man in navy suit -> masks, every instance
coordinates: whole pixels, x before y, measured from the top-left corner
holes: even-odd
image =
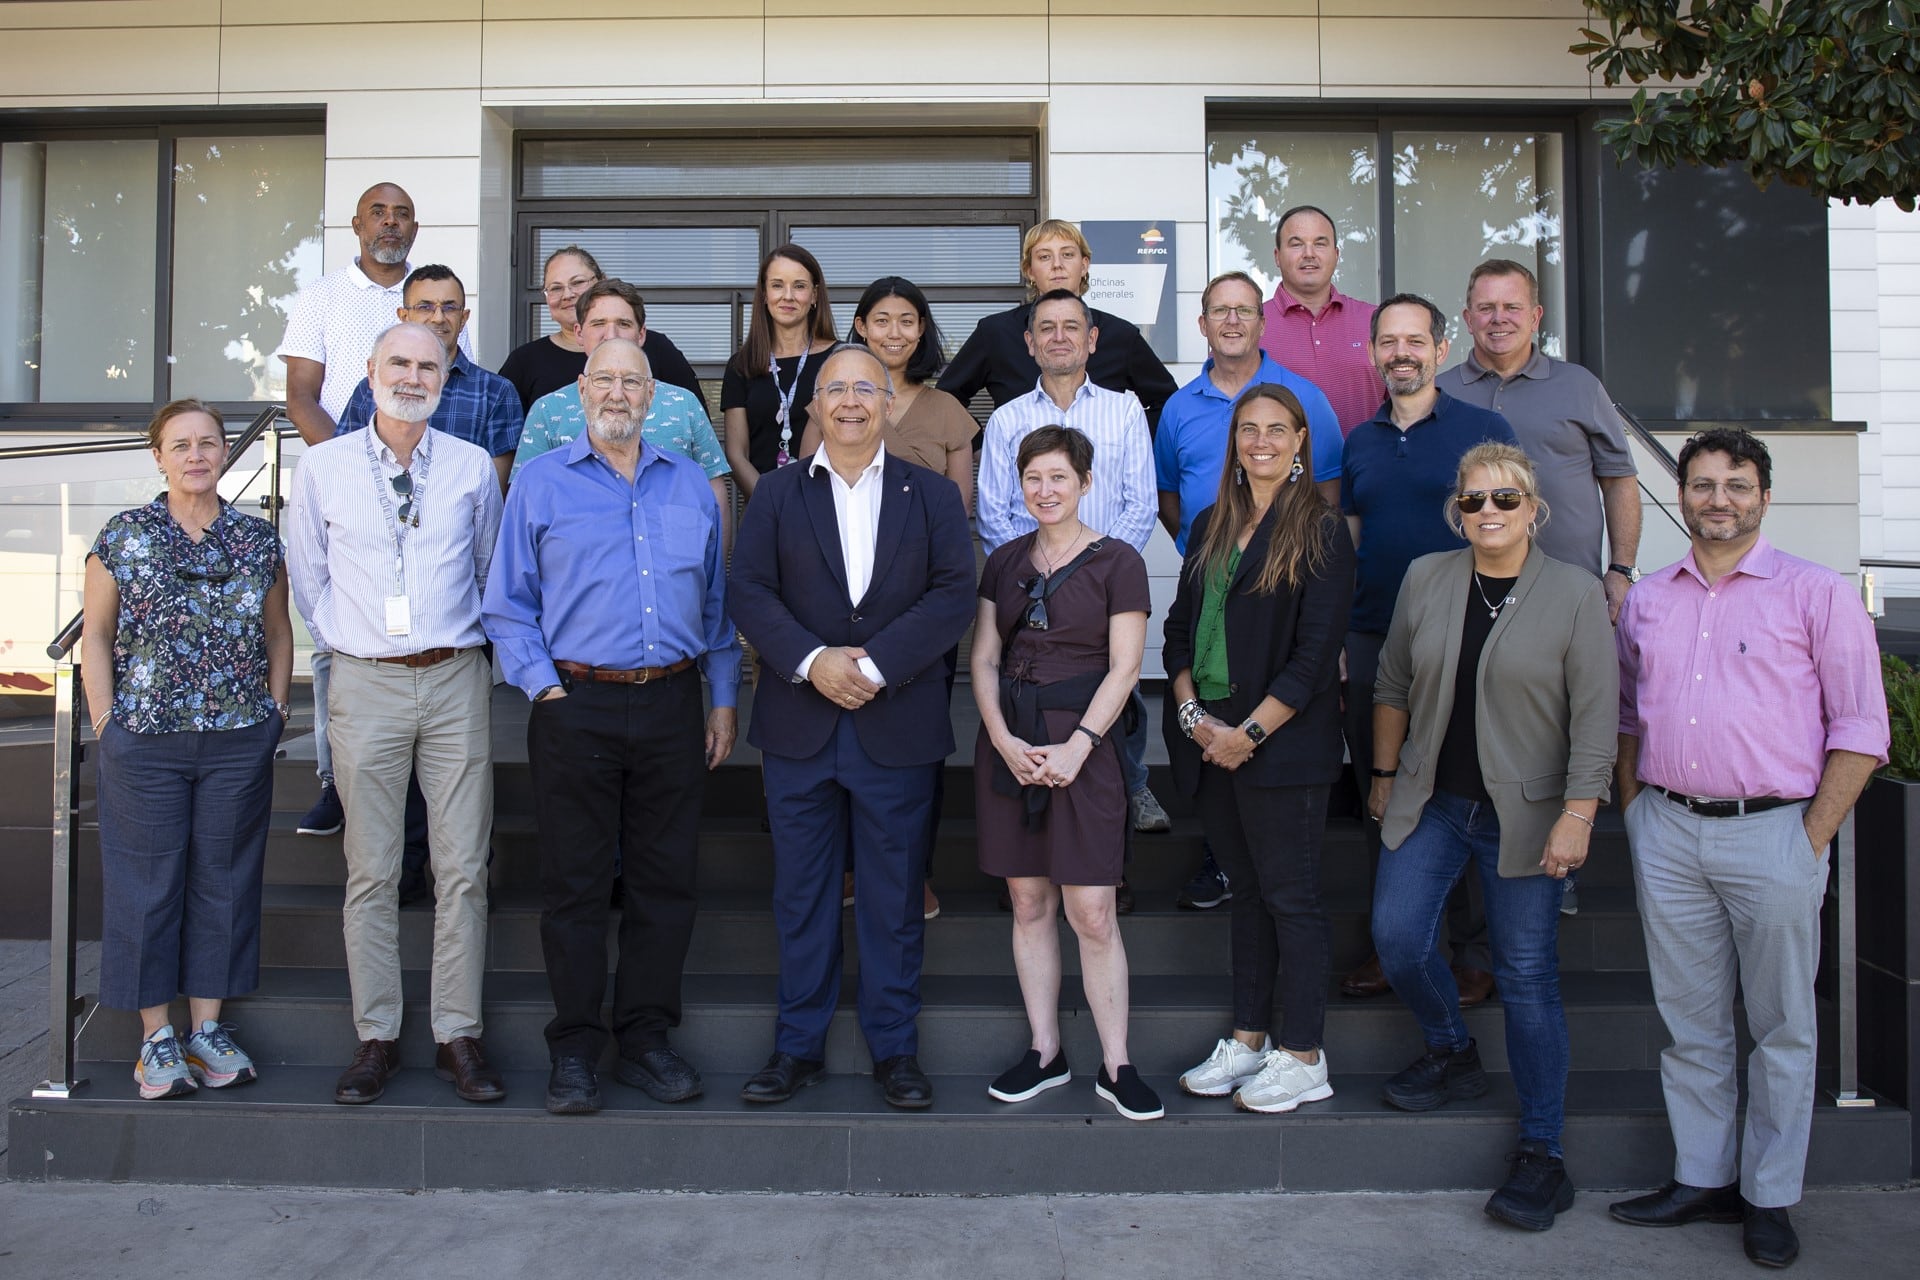
[[[826,1037],[837,1004],[842,966],[841,887],[849,847],[859,894],[854,908],[860,955],[858,1017],[887,1103],[904,1109],[930,1106],[933,1091],[916,1058],[923,938],[923,860],[936,774],[953,747],[942,661],[972,619],[975,584],[971,535],[957,486],[941,475],[887,454],[880,443],[893,397],[886,369],[865,347],[840,347],[829,353],[819,372],[815,401],[825,441],[815,456],[764,475],[740,523],[729,590],[732,617],[758,654],[760,666],[748,739],[761,751],[774,851],[774,915],[780,938],[779,1014],[774,1055],[741,1091],[748,1103],[779,1103],[823,1076]]]

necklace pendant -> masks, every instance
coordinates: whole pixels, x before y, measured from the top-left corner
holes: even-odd
[[[1498,615],[1498,607],[1488,609],[1490,619],[1497,619]]]

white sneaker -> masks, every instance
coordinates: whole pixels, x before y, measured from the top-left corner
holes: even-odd
[[[1270,1040],[1265,1040],[1261,1050],[1252,1049],[1230,1036],[1219,1041],[1207,1060],[1180,1076],[1178,1083],[1183,1092],[1200,1097],[1223,1097],[1229,1095],[1259,1074],[1272,1047]]]
[[[1244,1110],[1268,1114],[1292,1111],[1302,1103],[1328,1099],[1334,1093],[1328,1081],[1328,1056],[1323,1047],[1317,1063],[1309,1064],[1280,1049],[1270,1050],[1256,1076],[1233,1096],[1236,1106]]]

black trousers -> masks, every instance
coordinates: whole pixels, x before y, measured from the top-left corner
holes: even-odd
[[[1319,865],[1329,788],[1324,786],[1255,787],[1235,773],[1204,764],[1198,798],[1206,836],[1234,891],[1230,905],[1234,1030],[1264,1032],[1270,1028],[1276,984],[1281,990],[1282,1016],[1278,1045],[1303,1052],[1321,1046],[1331,964],[1328,920],[1319,893]]]
[[[696,912],[697,834],[705,780],[702,684],[692,669],[645,686],[574,681],[566,697],[532,705],[527,741],[541,851],[542,945],[556,1015],[545,1030],[551,1054],[599,1059],[610,1038],[601,1014],[607,976],[606,927],[617,850],[624,853],[624,903],[613,982],[611,1038],[623,1056],[632,1057],[667,1044],[667,1030],[680,1022],[682,974]]]

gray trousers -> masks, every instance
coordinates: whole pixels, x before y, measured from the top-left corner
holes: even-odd
[[[487,941],[487,864],[493,805],[489,667],[481,650],[473,649],[430,667],[416,669],[335,654],[329,695],[336,780],[346,812],[344,848],[348,872],[343,921],[355,1027],[358,1039],[398,1039],[403,1004],[398,901],[408,774],[416,771],[427,802],[436,901],[429,1010],[436,1042],[482,1034],[481,994]]]
[[[1823,850],[1816,854],[1805,836],[1802,804],[1740,817],[1704,818],[1646,787],[1625,812],[1656,1005],[1674,1043],[1661,1054],[1661,1078],[1676,1154],[1673,1177],[1689,1186],[1720,1187],[1738,1181],[1745,1200],[1758,1207],[1787,1207],[1800,1200],[1814,1101],[1817,1029],[1814,984],[1820,937],[1819,911],[1830,869]],[[1736,1035],[1732,1017],[1737,980],[1755,1048],[1748,1058],[1748,1105],[1743,1135],[1736,1136]]]

